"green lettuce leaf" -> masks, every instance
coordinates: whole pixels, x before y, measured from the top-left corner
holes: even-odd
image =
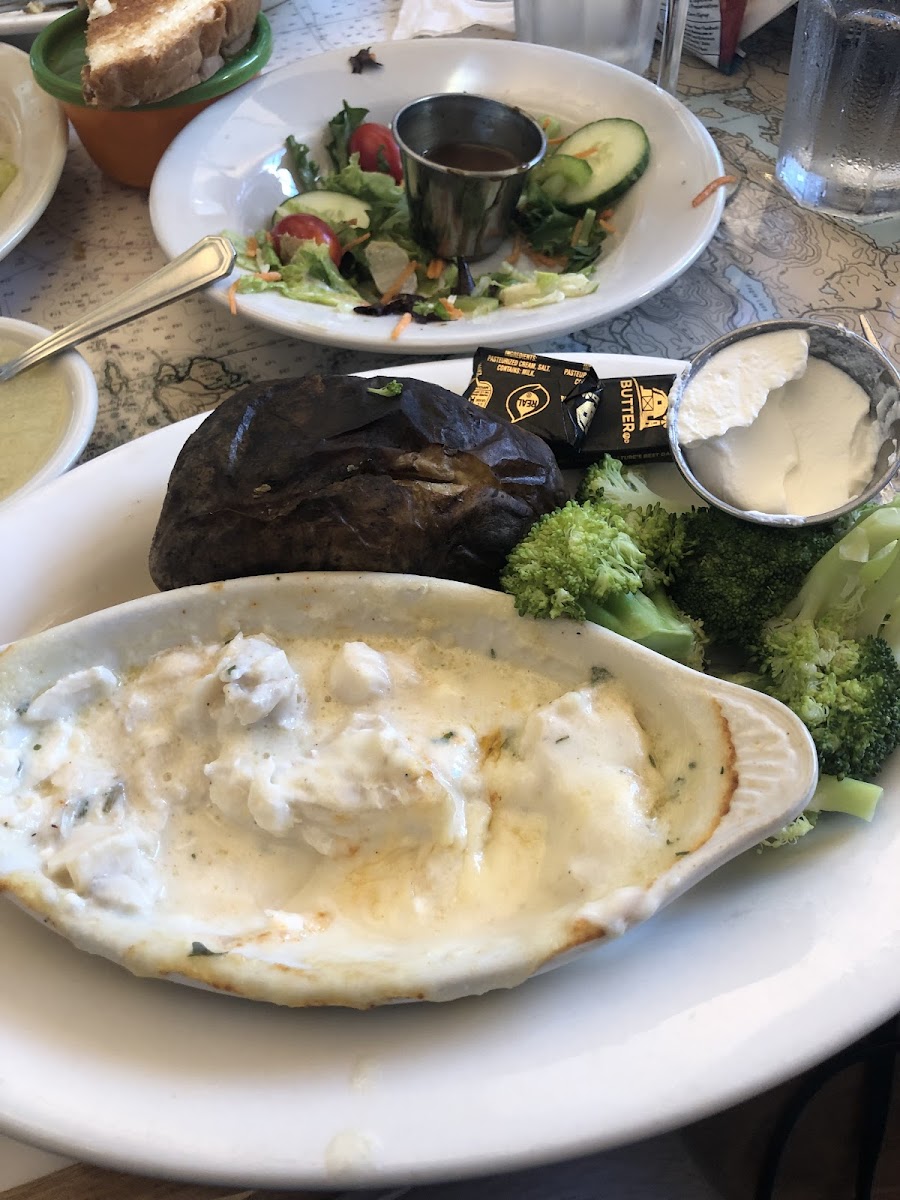
[[[346,166],[350,159],[348,144],[351,136],[357,127],[364,122],[369,110],[365,108],[353,108],[343,101],[341,111],[328,122],[325,147],[335,171],[339,171]]]

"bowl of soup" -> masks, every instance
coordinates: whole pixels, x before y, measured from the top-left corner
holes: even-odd
[[[97,414],[98,396],[95,378],[86,361],[76,351],[70,351],[26,370],[8,381],[0,382],[0,506],[64,472],[79,458],[93,430]],[[49,331],[31,323],[9,319],[0,319],[0,364],[13,359],[34,343],[50,335]]]

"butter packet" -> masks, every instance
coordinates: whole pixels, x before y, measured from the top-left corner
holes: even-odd
[[[548,443],[561,463],[565,463],[582,445],[596,413],[599,400],[598,379],[594,369],[583,364],[547,358],[523,351],[479,348],[473,358],[473,377],[462,395],[493,418],[517,424],[540,437]]]
[[[626,463],[663,461],[672,460],[666,427],[669,393],[676,379],[674,374],[606,378],[599,381],[601,397],[599,407],[583,441],[565,460],[564,466],[586,466],[609,454]]]

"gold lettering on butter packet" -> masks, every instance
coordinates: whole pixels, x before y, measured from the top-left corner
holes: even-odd
[[[542,411],[548,407],[551,401],[551,397],[547,388],[540,384],[529,383],[513,390],[507,397],[506,408],[511,422],[515,423],[528,418]]]

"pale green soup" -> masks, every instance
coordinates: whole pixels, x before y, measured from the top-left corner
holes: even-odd
[[[21,487],[45,465],[60,443],[70,420],[71,402],[63,371],[55,364],[51,362],[38,365],[6,382],[0,383],[0,500],[4,499]],[[19,355],[26,347],[22,343],[0,338],[0,362],[5,362]]]

